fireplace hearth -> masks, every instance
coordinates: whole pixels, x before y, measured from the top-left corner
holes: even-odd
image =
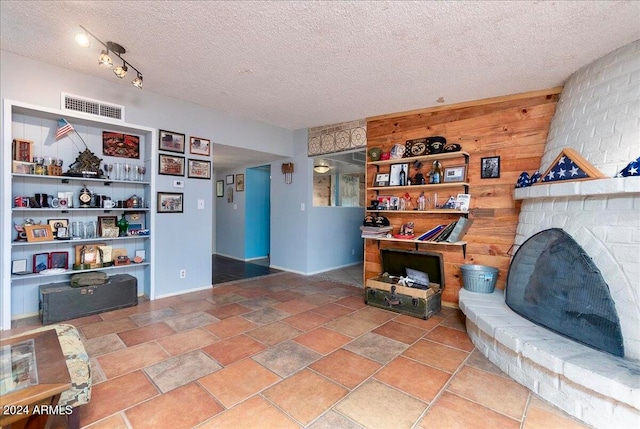
[[[552,228],[540,232],[527,239],[520,247],[512,260],[508,275],[506,295],[506,303],[512,310],[531,321],[569,338],[591,347],[620,357],[624,356],[623,338],[618,315],[607,284],[591,258],[575,240],[562,229]]]

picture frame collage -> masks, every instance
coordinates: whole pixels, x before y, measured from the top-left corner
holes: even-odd
[[[186,177],[192,179],[211,180],[212,164],[210,160],[192,157],[211,157],[211,140],[191,135],[187,143],[186,134],[160,129],[158,147],[159,151],[159,167],[158,174],[165,175],[184,177],[186,171]],[[157,196],[157,213],[183,213],[184,207],[184,193],[158,191]],[[189,148],[189,158],[185,157],[187,144]],[[219,192],[219,180],[215,191]]]

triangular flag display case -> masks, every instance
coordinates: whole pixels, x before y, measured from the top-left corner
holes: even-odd
[[[552,182],[563,181],[589,180],[607,177],[594,167],[577,152],[570,148],[565,148],[556,158],[551,165],[542,176],[540,181],[536,183],[538,185]]]

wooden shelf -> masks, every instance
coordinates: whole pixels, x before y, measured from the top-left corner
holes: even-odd
[[[12,281],[19,280],[25,280],[31,278],[43,278],[59,276],[65,276],[74,274],[79,273],[91,271],[103,271],[118,270],[135,267],[143,267],[150,266],[150,262],[144,262],[140,263],[132,263],[125,265],[114,266],[98,268],[81,270],[68,269],[62,272],[50,274],[43,274],[37,273],[21,275],[12,275],[11,278]]]
[[[388,160],[374,161],[368,161],[366,165],[387,165],[403,163],[409,163],[411,164],[416,161],[438,160],[453,159],[463,157],[468,157],[469,153],[461,151],[455,152],[443,152],[439,154],[419,156],[417,157],[411,157],[392,159]]]
[[[55,240],[35,242],[21,241],[12,241],[12,246],[48,245],[52,244],[57,245],[66,245],[70,243],[76,243],[99,242],[106,241],[127,240],[144,239],[148,239],[152,236],[149,234],[147,235],[136,235],[121,237],[99,237],[86,239],[70,240]]]
[[[396,214],[400,213],[405,214],[456,214],[465,215],[469,213],[468,211],[465,211],[453,209],[441,209],[419,210],[373,210],[367,209],[366,212],[369,213],[373,213]]]
[[[433,184],[418,185],[396,186],[392,186],[370,187],[367,188],[368,191],[397,191],[420,190],[431,189],[431,190],[452,188],[467,187],[470,185],[466,182],[451,182],[447,183]]]
[[[415,244],[416,251],[420,245],[446,246],[457,246],[462,247],[463,253],[463,257],[466,258],[466,249],[467,241],[460,241],[451,243],[449,242],[443,242],[425,241],[414,239],[402,239],[382,237],[361,237],[367,239],[378,241],[378,246],[381,241],[410,243]]]
[[[12,173],[13,178],[27,179],[48,180],[58,180],[63,183],[67,183],[71,181],[86,182],[95,182],[104,183],[105,186],[109,186],[113,183],[114,184],[123,184],[144,185],[148,185],[151,183],[147,181],[120,180],[116,180],[103,178],[92,178],[65,176],[35,175],[37,174],[24,174]]]

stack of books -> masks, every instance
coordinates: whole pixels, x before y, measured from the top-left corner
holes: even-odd
[[[377,238],[386,236],[390,232],[392,231],[393,227],[391,226],[380,227],[374,226],[361,226],[361,238]]]
[[[441,242],[454,243],[462,240],[462,239],[467,232],[473,222],[473,221],[461,216],[458,220],[447,224],[440,224],[428,231],[417,237],[417,240],[424,241]]]

